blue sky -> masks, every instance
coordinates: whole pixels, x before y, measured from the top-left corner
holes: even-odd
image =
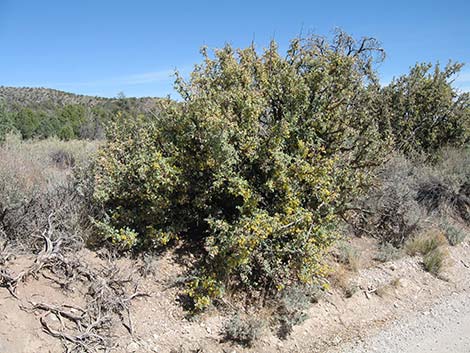
[[[225,0],[211,1],[90,0],[0,0],[0,85],[17,86],[42,86],[78,93],[113,97],[122,90],[127,96],[163,96],[169,94],[174,97],[172,72],[176,68],[185,73],[189,72],[194,64],[200,62],[199,48],[203,45],[213,48],[223,46],[227,41],[237,47],[246,47],[253,39],[259,48],[265,47],[272,38],[279,42],[281,49],[287,48],[289,40],[302,31],[328,35],[338,26],[357,37],[373,36],[380,40],[387,53],[386,61],[378,68],[383,82],[388,82],[392,77],[405,73],[412,64],[423,61],[447,63],[450,58],[467,64],[456,83],[461,89],[470,90],[470,0],[348,1],[316,1],[312,0],[266,1]]]

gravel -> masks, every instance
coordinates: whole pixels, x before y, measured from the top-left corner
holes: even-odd
[[[335,352],[348,353],[421,353],[425,352],[434,353],[450,352],[455,353],[470,353],[470,293],[465,292],[451,295],[443,299],[429,310],[412,314],[392,324],[377,334],[367,337],[361,342],[346,345]]]

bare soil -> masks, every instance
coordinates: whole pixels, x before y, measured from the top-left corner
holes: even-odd
[[[428,341],[413,341],[419,334],[419,330],[411,330],[410,346],[431,347],[434,317],[440,317],[437,313],[442,311],[442,320],[450,320],[445,304],[458,299],[463,304],[457,308],[470,307],[470,245],[468,241],[449,249],[449,259],[443,274],[438,278],[424,271],[420,257],[406,257],[393,262],[383,264],[373,261],[373,249],[377,247],[371,239],[355,239],[352,244],[363,251],[362,268],[357,272],[346,271],[343,283],[356,289],[349,298],[345,297],[344,288],[334,287],[320,301],[309,309],[308,319],[294,329],[292,335],[285,340],[279,339],[272,330],[265,329],[262,337],[250,348],[223,341],[223,328],[230,315],[230,303],[227,310],[210,310],[202,315],[191,318],[183,308],[179,299],[181,289],[178,285],[178,279],[186,272],[184,262],[192,259],[182,259],[177,253],[168,253],[155,259],[145,270],[142,261],[125,258],[114,260],[114,264],[122,273],[131,276],[139,287],[132,290],[151,295],[132,298],[129,315],[132,326],[132,335],[121,320],[114,319],[110,333],[113,343],[110,352],[292,352],[401,352],[393,342],[394,337],[404,340],[400,334],[411,329],[402,322],[415,322],[415,327],[428,327]],[[41,322],[41,317],[59,332],[67,325],[61,317],[41,310],[32,310],[33,304],[42,303],[57,307],[65,305],[80,307],[86,306],[88,286],[84,283],[74,282],[66,290],[50,279],[50,274],[44,269],[47,278],[41,274],[29,277],[18,285],[15,299],[6,288],[0,288],[0,352],[11,353],[66,352],[61,340],[46,333]],[[455,342],[446,332],[450,330],[456,335],[469,331],[469,316],[463,315],[460,321],[441,331],[444,339],[442,344],[446,347]],[[0,267],[15,275],[34,262],[34,256],[20,255]],[[80,259],[92,269],[99,269],[110,264],[94,252],[84,249],[78,254]],[[390,350],[373,350],[381,339],[381,333],[391,337]],[[425,316],[428,324],[422,324],[415,318]],[[433,351],[432,350],[409,350],[405,352]],[[427,314],[435,311],[436,315]]]

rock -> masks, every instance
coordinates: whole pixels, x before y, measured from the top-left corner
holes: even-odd
[[[139,348],[139,346],[136,342],[132,342],[128,344],[126,349],[127,351],[127,352],[131,353],[138,352]]]

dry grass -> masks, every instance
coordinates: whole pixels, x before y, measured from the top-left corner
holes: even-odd
[[[70,238],[81,237],[80,222],[88,216],[84,212],[84,199],[88,186],[84,184],[85,179],[79,181],[74,177],[74,173],[86,169],[97,146],[96,142],[76,141],[65,142],[54,139],[35,141],[22,141],[17,136],[9,135],[0,147],[0,236],[19,246],[31,247],[42,233],[52,223],[56,229],[61,229]]]
[[[419,235],[409,240],[405,245],[405,250],[410,256],[414,256],[420,254],[424,256],[440,247],[447,245],[447,241],[445,236],[440,230],[436,229],[431,229],[426,232]]]
[[[423,256],[423,266],[425,270],[437,276],[444,267],[446,259],[448,256],[448,252],[445,247],[448,243],[445,235],[439,229],[431,229],[431,230],[412,239],[407,242],[405,247],[408,254],[412,256],[419,254]]]
[[[331,286],[338,289],[343,293],[346,298],[352,297],[359,289],[358,285],[352,280],[351,276],[351,272],[347,270],[344,266],[337,266],[334,271],[330,274],[329,279]]]
[[[375,292],[376,294],[377,295],[382,298],[388,295],[399,287],[401,282],[400,283],[400,278],[395,278],[388,283],[378,287]]]
[[[445,249],[441,248],[437,248],[427,253],[423,258],[423,265],[425,270],[436,276],[438,276],[443,268],[445,264],[446,258],[448,257],[448,253]]]

